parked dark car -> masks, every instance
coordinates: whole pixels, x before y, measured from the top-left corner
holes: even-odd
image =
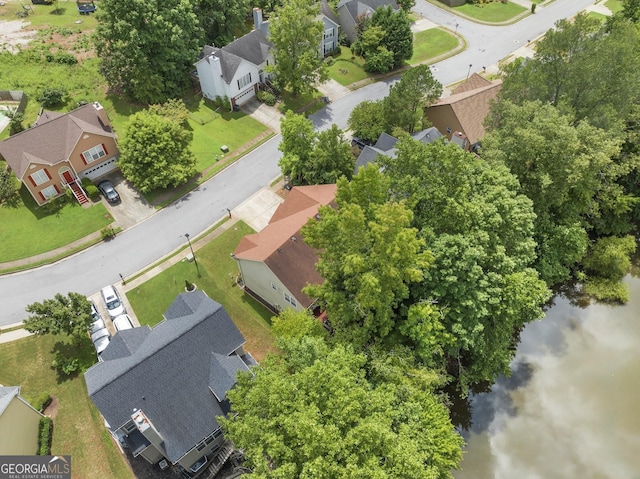
[[[115,204],[120,202],[121,200],[119,195],[115,189],[110,181],[104,180],[98,184],[98,188],[105,197],[109,203]]]
[[[367,140],[354,136],[351,142],[351,146],[353,146],[357,147],[363,150],[365,146],[371,146],[375,143],[368,140]]]

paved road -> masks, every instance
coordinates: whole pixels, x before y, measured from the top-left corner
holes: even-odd
[[[98,245],[55,264],[24,272],[0,277],[1,306],[0,313],[0,326],[18,322],[25,318],[24,308],[27,304],[51,297],[58,292],[76,291],[88,295],[94,293],[106,284],[118,282],[120,273],[126,276],[135,273],[185,243],[185,232],[194,237],[225,216],[227,207],[232,209],[280,174],[277,164],[281,154],[277,149],[280,139],[278,135],[185,197],[108,242]],[[470,63],[480,68],[497,62],[518,48],[525,42],[543,33],[555,23],[556,19],[568,17],[592,4],[594,0],[563,0],[555,2],[513,26],[491,27],[476,24],[456,17],[421,0],[417,0],[415,9],[434,22],[447,26],[453,30],[458,22],[458,33],[464,35],[469,45],[468,50],[437,65],[434,71],[435,77],[445,85],[466,78]],[[326,108],[311,117],[317,127],[322,130],[334,123],[345,129],[350,110],[362,100],[381,98],[387,94],[391,80],[369,85],[335,101]]]

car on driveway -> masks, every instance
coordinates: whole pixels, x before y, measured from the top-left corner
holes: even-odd
[[[114,204],[118,204],[121,200],[120,196],[115,189],[112,183],[108,180],[104,180],[98,184],[98,188],[105,197],[109,203]]]
[[[107,311],[109,315],[112,319],[126,313],[125,308],[115,288],[111,285],[105,287],[101,290],[101,294],[106,307]]]
[[[96,331],[91,334],[91,339],[94,346],[97,354],[100,355],[108,345],[111,338],[109,332],[105,327]]]
[[[128,329],[133,329],[134,327],[130,317],[125,314],[119,316],[113,320],[113,324],[116,332]]]

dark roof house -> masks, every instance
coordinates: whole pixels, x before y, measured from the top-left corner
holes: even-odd
[[[377,8],[391,6],[393,10],[398,10],[399,8],[395,0],[340,0],[337,5],[336,11],[340,28],[350,42],[356,41],[356,29],[358,17],[367,16],[371,16]]]
[[[211,299],[202,291],[179,294],[164,315],[166,319],[152,328],[146,326],[118,332],[102,354],[102,360],[84,374],[89,395],[102,414],[111,433],[136,456],[140,455],[153,464],[164,459],[188,474],[202,473],[201,468],[208,463],[214,466],[222,464],[230,452],[224,441],[216,416],[223,416],[230,411],[226,394],[235,384],[237,371],[249,371],[248,366],[255,363],[243,349],[245,340],[221,305]]]

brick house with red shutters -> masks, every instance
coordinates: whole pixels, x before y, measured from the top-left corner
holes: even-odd
[[[99,103],[95,102],[83,106],[65,114],[43,110],[31,128],[8,138],[0,143],[0,155],[7,163],[18,179],[26,186],[39,206],[62,194],[69,188],[80,203],[87,202],[86,195],[80,183],[82,178],[95,179],[117,168],[117,159],[119,155],[116,139],[105,111]]]

